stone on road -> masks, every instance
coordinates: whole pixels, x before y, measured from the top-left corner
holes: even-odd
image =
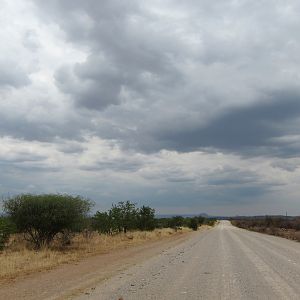
[[[138,300],[145,299],[235,299],[300,299],[300,243],[276,237],[248,231],[234,227],[227,221],[221,221],[217,226],[210,230],[194,234],[190,239],[175,247],[167,250],[139,265],[134,266],[109,279],[82,295],[77,299],[110,299]]]

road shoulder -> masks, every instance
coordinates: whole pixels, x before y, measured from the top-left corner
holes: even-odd
[[[157,241],[150,241],[138,246],[132,247],[125,249],[119,249],[109,253],[87,258],[77,263],[63,265],[50,271],[30,275],[24,278],[18,279],[12,282],[0,285],[0,299],[70,299],[104,280],[121,272],[131,266],[144,261],[162,252],[163,251],[183,242],[194,234],[190,232],[173,236]],[[201,230],[208,230],[204,228]]]

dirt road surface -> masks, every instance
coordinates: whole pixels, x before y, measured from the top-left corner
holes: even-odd
[[[214,229],[193,235],[190,239],[179,245],[167,250],[143,263],[130,268],[98,285],[76,298],[81,300],[118,299],[130,300],[155,299],[255,299],[300,299],[300,243],[276,237],[248,231],[234,227],[227,221],[221,221]]]

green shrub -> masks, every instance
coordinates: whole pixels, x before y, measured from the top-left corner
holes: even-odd
[[[90,201],[79,196],[74,197],[74,196],[58,194],[44,194],[40,195],[22,194],[4,201],[4,210],[16,225],[18,231],[24,233],[25,239],[33,243],[36,249],[38,249],[44,245],[49,245],[58,233],[72,232],[81,230],[92,204]]]
[[[183,226],[184,224],[185,219],[181,216],[175,216],[171,218],[170,217],[168,227],[175,229],[177,232],[178,228],[179,228]]]
[[[92,225],[93,229],[98,231],[99,233],[108,234],[112,234],[117,230],[117,226],[115,226],[110,212],[103,212],[97,211],[92,220]]]
[[[199,216],[197,217],[198,225],[201,225],[205,223],[206,220],[203,216]]]
[[[205,220],[203,224],[205,224],[209,226],[214,226],[215,225],[217,220],[215,219],[208,218],[206,219]]]
[[[143,206],[138,210],[137,219],[137,228],[140,230],[154,230],[155,228],[155,210],[147,206]]]
[[[196,217],[192,218],[190,218],[189,223],[189,228],[193,229],[195,231],[199,230],[198,229],[198,218]]]
[[[129,230],[136,229],[137,227],[137,213],[138,215],[137,209],[134,203],[129,202],[131,201],[128,201],[124,202],[120,202],[116,205],[115,206],[114,204],[109,212],[111,216],[112,220],[113,227],[117,227],[119,232],[123,232],[125,233]]]
[[[4,249],[5,245],[9,239],[11,233],[13,233],[14,229],[13,230],[13,225],[9,220],[9,219],[4,217],[0,217],[0,251]]]
[[[123,232],[125,233],[129,230],[154,230],[156,226],[155,210],[147,206],[143,206],[137,209],[135,204],[128,201],[125,202],[120,202],[116,205],[113,205],[111,209],[106,212],[102,212],[98,211],[92,219],[92,225],[93,229],[101,233],[108,234],[112,234],[118,232]]]

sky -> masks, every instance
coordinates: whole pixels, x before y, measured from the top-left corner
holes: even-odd
[[[105,210],[118,201],[130,200],[140,205],[149,205],[155,208],[157,213],[205,213],[218,215],[287,214],[300,215],[300,17],[300,2],[296,0],[214,0],[190,1],[170,0],[161,1],[73,0],[0,0],[0,193],[3,197],[23,193],[66,193],[87,197],[95,201],[95,210]]]

